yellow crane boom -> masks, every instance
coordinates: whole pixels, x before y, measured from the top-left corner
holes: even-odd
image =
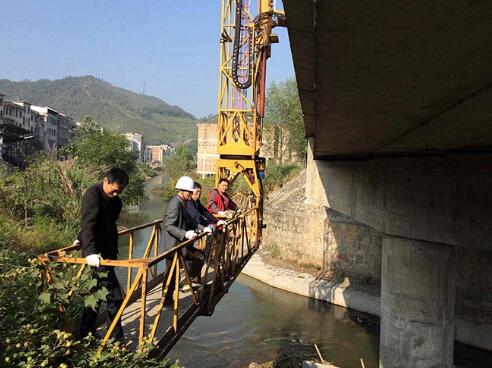
[[[278,38],[272,34],[272,29],[276,26],[284,24],[283,13],[274,10],[274,2],[270,0],[257,0],[257,16],[253,15],[250,0],[222,0],[218,104],[218,119],[217,150],[218,156],[216,172],[216,185],[221,178],[228,178],[232,182],[239,176],[243,177],[252,190],[252,202],[259,207],[258,215],[252,221],[253,236],[261,239],[263,197],[262,180],[265,167],[265,159],[260,157],[260,152],[265,102],[266,68],[267,59],[270,57],[271,43],[278,42]]]

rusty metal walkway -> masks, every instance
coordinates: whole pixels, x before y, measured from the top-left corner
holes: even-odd
[[[139,349],[146,340],[155,344],[155,354],[164,356],[179,339],[197,316],[213,314],[216,305],[227,292],[229,288],[259,246],[258,223],[258,208],[253,208],[241,215],[226,221],[223,231],[219,231],[210,236],[203,234],[194,239],[183,242],[172,249],[164,252],[159,249],[159,242],[161,230],[161,220],[120,231],[118,236],[128,238],[128,255],[127,259],[111,260],[102,260],[101,265],[114,266],[117,274],[126,274],[126,283],[121,287],[124,297],[123,303],[111,325],[108,329],[100,327],[99,331],[104,337],[101,343],[102,349],[110,337],[120,317],[129,349]],[[50,262],[80,264],[79,277],[86,266],[86,259],[76,255],[81,246],[71,246],[50,252],[37,257],[49,267]],[[189,266],[183,255],[185,247],[192,245],[205,251],[206,258],[196,284],[191,281]],[[135,252],[134,241],[137,231],[151,231],[143,256],[139,258],[134,257]],[[170,308],[165,306],[171,300],[166,300],[165,295],[173,278],[175,283],[173,298],[174,302]]]

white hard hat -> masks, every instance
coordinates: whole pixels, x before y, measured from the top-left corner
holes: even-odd
[[[187,176],[183,176],[178,179],[178,180],[175,187],[176,189],[181,190],[193,192],[194,186],[194,181],[191,177]]]

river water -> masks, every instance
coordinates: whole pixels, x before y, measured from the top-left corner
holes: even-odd
[[[360,367],[361,356],[367,368],[376,368],[378,353],[378,327],[362,314],[276,289],[247,276],[241,274],[216,308],[214,315],[210,317],[198,317],[167,356],[173,360],[179,359],[186,368],[237,367],[246,367],[252,362],[263,362],[293,356],[302,356],[306,358],[316,358],[314,343],[318,345],[324,358],[343,368]],[[133,226],[162,217],[167,203],[153,190],[164,183],[161,175],[150,180],[146,186],[147,200],[143,203],[138,214],[130,216],[124,215],[121,220],[123,226]],[[141,253],[149,233],[141,233],[135,239],[135,244]],[[120,249],[122,256],[127,252],[123,242]]]

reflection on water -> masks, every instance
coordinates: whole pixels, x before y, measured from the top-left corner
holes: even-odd
[[[313,345],[317,344],[325,358],[342,368],[360,367],[359,358],[363,358],[367,368],[376,368],[378,352],[378,328],[368,330],[351,318],[347,309],[341,308],[276,289],[246,276],[241,275],[216,308],[214,316],[197,318],[168,356],[173,359],[178,359],[187,367],[247,367],[251,361],[262,362],[286,356],[302,356],[308,358],[317,357]],[[146,186],[147,201],[142,204],[139,215],[123,215],[120,222],[124,226],[129,227],[162,218],[167,202],[152,190],[164,184],[162,176],[157,176],[148,182]],[[135,234],[135,257],[142,255],[150,234],[150,228]],[[121,237],[120,242],[120,257],[126,257],[128,250],[128,237]],[[117,274],[123,283],[126,279],[126,273],[121,271]]]

